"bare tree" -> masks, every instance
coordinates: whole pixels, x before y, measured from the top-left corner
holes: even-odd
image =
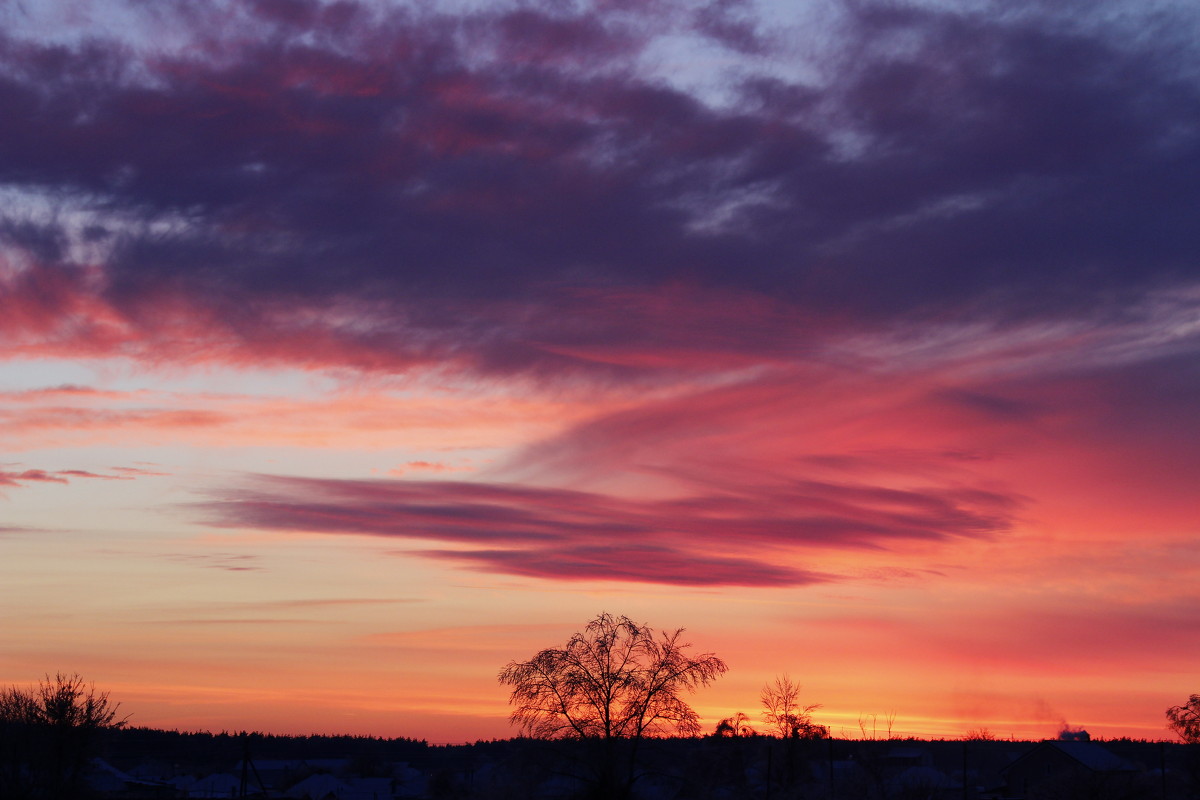
[[[1193,693],[1185,704],[1168,708],[1165,713],[1168,720],[1168,727],[1176,733],[1186,744],[1200,744],[1200,695]]]
[[[682,696],[709,684],[727,670],[725,662],[710,652],[692,658],[685,652],[691,645],[680,640],[684,629],[658,633],[625,617],[603,613],[570,638],[565,647],[544,649],[527,662],[510,662],[499,674],[500,683],[511,687],[512,721],[533,736],[551,738],[560,737],[639,738],[650,735],[696,735],[700,729],[698,717]]]
[[[749,725],[750,717],[744,713],[739,711],[734,715],[719,721],[714,731],[714,736],[727,738],[734,737],[751,737],[757,735],[753,728]]]
[[[20,689],[14,686],[0,688],[0,724],[11,725],[27,725],[34,724],[40,721],[42,717],[40,707],[33,691]]]
[[[11,686],[0,691],[0,796],[28,791],[47,793],[51,796],[69,796],[78,785],[87,756],[99,733],[105,729],[122,727],[127,720],[118,717],[120,703],[111,703],[108,692],[97,691],[94,684],[88,684],[77,674],[58,673],[52,678],[48,675],[34,688],[27,689]]]
[[[877,740],[878,736],[878,720],[879,714],[873,713],[868,714],[864,712],[859,714],[858,723],[862,739]],[[885,732],[884,738],[890,740],[894,738],[893,728],[897,713],[894,709],[884,714]],[[868,734],[868,719],[871,731]]]
[[[799,701],[801,686],[793,681],[788,674],[776,677],[773,683],[764,685],[760,696],[763,708],[763,718],[767,725],[777,731],[780,737],[809,739],[814,738],[824,738],[828,736],[828,729],[812,722],[812,712],[821,707],[820,703],[801,707]]]
[[[692,645],[682,640],[683,630],[657,632],[624,616],[602,613],[569,639],[564,647],[543,649],[529,661],[508,663],[498,675],[500,684],[511,687],[511,721],[532,736],[546,738],[571,738],[603,741],[597,761],[597,796],[618,797],[630,792],[638,743],[643,737],[679,734],[688,736],[700,733],[699,718],[683,696],[711,683],[728,669],[726,663],[711,652],[693,656],[687,652]],[[617,741],[628,742],[628,768],[618,778],[616,766]]]
[[[872,714],[868,715],[864,713],[860,713],[858,723],[861,733],[861,738],[875,740],[877,731],[877,714]],[[867,720],[869,716],[871,727],[871,732],[869,738],[867,732]]]
[[[985,727],[976,728],[970,729],[961,737],[963,741],[985,741],[987,742],[996,741],[996,736],[989,728]]]
[[[12,685],[0,690],[0,721],[46,725],[91,730],[123,726],[126,719],[117,719],[120,703],[111,703],[108,692],[98,692],[93,684],[87,684],[79,674],[57,673],[52,679],[48,674],[36,688],[24,689]]]

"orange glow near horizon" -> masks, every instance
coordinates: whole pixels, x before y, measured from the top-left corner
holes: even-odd
[[[1200,149],[1194,7],[1115,0],[1071,16],[1044,4],[860,3],[549,3],[299,2],[145,3],[0,3],[0,95],[21,111],[0,118],[0,687],[74,671],[111,693],[136,726],[398,736],[450,743],[514,735],[499,670],[564,641],[602,611],[673,631],[726,660],[730,671],[691,699],[706,728],[739,710],[757,719],[761,686],[786,672],[836,736],[885,735],[951,738],[984,727],[999,737],[1042,738],[1071,725],[1098,737],[1168,737],[1163,711],[1200,691],[1200,272],[1196,268]],[[1158,48],[1165,30],[1185,44]]]
[[[757,716],[759,688],[776,674],[791,673],[836,736],[861,737],[859,719],[894,717],[894,735],[949,738],[982,726],[1003,737],[1040,738],[1067,724],[1088,727],[1095,736],[1163,737],[1162,710],[1188,691],[1192,655],[1187,601],[1158,582],[1162,573],[1189,580],[1198,572],[1187,504],[1159,503],[1135,543],[1126,535],[1132,515],[1121,493],[1092,494],[1086,474],[1117,481],[1117,464],[1139,480],[1147,465],[1138,444],[1096,427],[1031,426],[920,413],[920,405],[947,395],[931,378],[824,376],[818,372],[663,394],[632,404],[500,400],[388,401],[386,394],[282,404],[323,411],[314,418],[329,434],[292,436],[274,401],[215,395],[171,400],[229,420],[278,420],[253,436],[274,449],[255,469],[320,475],[320,463],[342,463],[359,483],[250,483],[233,471],[196,480],[188,463],[213,463],[215,448],[246,447],[245,423],[208,425],[205,445],[180,426],[110,413],[141,392],[83,392],[95,440],[35,447],[38,428],[17,428],[19,466],[7,467],[9,516],[5,627],[22,646],[0,655],[0,682],[26,683],[48,670],[77,670],[114,693],[135,724],[172,728],[347,733],[462,741],[511,735],[504,692],[494,681],[501,665],[557,644],[601,609],[624,613],[657,627],[688,627],[697,648],[726,657],[731,673],[693,699],[707,726],[739,710]],[[813,579],[790,587],[670,586],[508,571],[502,562],[463,561],[495,542],[523,550],[540,546],[507,521],[548,512],[567,521],[597,505],[631,524],[668,524],[690,534],[661,533],[654,547],[688,547],[718,559],[750,557]],[[759,515],[785,514],[797,480],[816,515],[833,514],[849,501],[865,524],[936,513],[963,529],[957,538],[844,539],[836,526],[801,546],[788,543],[786,521],[750,537],[739,535],[742,510],[652,521],[658,513],[684,514],[700,486],[749,494]],[[171,532],[135,525],[103,545],[86,534],[86,517],[44,512],[69,497],[74,506],[127,514],[131,503],[161,503]],[[375,528],[356,503],[428,503],[428,511],[389,524],[431,526],[410,537]],[[483,536],[438,515],[456,497],[487,509]],[[147,462],[135,435],[121,460],[111,442],[131,425],[168,434]],[[409,420],[365,448],[360,414],[384,411]],[[319,513],[277,525],[260,511],[268,501],[282,511],[327,492]],[[419,468],[437,463],[463,464],[472,442],[493,462],[480,476]],[[10,414],[28,414],[27,396],[9,393]],[[1108,436],[1109,460],[1094,463],[1098,436]],[[419,487],[410,500],[388,499],[400,487]],[[64,534],[72,544],[68,556],[53,541]],[[514,494],[517,479],[538,490]]]

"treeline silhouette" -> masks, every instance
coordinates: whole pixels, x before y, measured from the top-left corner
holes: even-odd
[[[941,800],[1052,796],[1066,800],[1181,800],[1200,796],[1194,745],[1123,739],[1099,742],[1053,741],[878,739],[804,739],[762,735],[735,737],[712,735],[647,739],[642,742],[639,775],[628,796],[648,800]],[[597,796],[589,772],[602,740],[516,738],[439,746],[418,739],[341,735],[282,735],[259,732],[187,732],[125,726],[101,730],[89,746],[89,755],[126,772],[153,778],[125,791],[97,791],[82,781],[67,791],[59,780],[0,789],[3,800],[46,798],[145,798],[148,786],[158,787],[153,796],[164,798],[218,796],[280,798],[316,775],[341,780],[347,787],[360,778],[373,778],[394,789],[377,797],[441,800],[562,800]],[[235,785],[222,794],[176,791],[168,781],[184,776],[241,775],[247,766],[261,773],[245,782],[244,795]],[[1028,776],[1012,777],[1013,764],[1032,763],[1027,773],[1041,776],[1056,761],[1038,760],[1038,748],[1063,748],[1051,754],[1110,761],[1062,769],[1032,785]]]
[[[638,779],[622,793],[638,800],[979,800],[990,798],[1056,798],[1060,800],[1187,800],[1200,796],[1195,745],[1127,739],[1088,742],[1056,741],[881,739],[803,739],[762,736],[709,736],[653,738],[640,742]],[[262,777],[247,782],[245,796],[234,790],[222,796],[281,798],[315,774],[335,777],[349,784],[358,778],[392,778],[404,770],[415,778],[391,780],[394,793],[378,797],[444,800],[592,800],[599,797],[592,771],[604,740],[511,738],[456,745],[434,745],[422,740],[328,735],[291,736],[256,733],[196,733],[127,727],[106,732],[96,753],[126,771],[167,770],[163,778],[219,772],[240,775],[247,755]]]
[[[837,738],[811,718],[819,704],[802,704],[799,685],[785,674],[761,689],[763,729],[756,731],[743,712],[721,721],[705,736],[683,695],[710,682],[727,669],[712,653],[692,656],[680,630],[659,632],[626,618],[602,613],[563,647],[543,649],[528,662],[511,662],[500,674],[501,683],[512,686],[513,718],[529,736],[460,745],[432,745],[425,740],[345,735],[283,735],[258,732],[188,732],[129,726],[117,703],[76,674],[47,675],[35,688],[0,688],[0,800],[226,797],[369,798],[615,800],[959,800],[1200,800],[1200,695],[1166,711],[1167,723],[1183,742],[1120,740],[1092,741],[1086,731],[1065,726],[1056,739],[1036,742],[1004,741],[981,727],[954,741],[892,736],[893,714],[886,715],[881,738],[872,715],[860,718],[861,739]]]
[[[218,767],[238,762],[248,753],[253,760],[301,760],[337,758],[369,764],[373,761],[417,761],[429,752],[430,746],[425,740],[348,735],[281,735],[258,732],[188,732],[140,727],[130,727],[105,734],[103,753],[124,762],[133,758],[153,759],[175,763],[188,763]]]

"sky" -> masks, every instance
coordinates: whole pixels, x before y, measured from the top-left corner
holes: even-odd
[[[707,728],[738,710],[757,715],[762,684],[788,673],[834,735],[953,736],[984,727],[1001,737],[1044,738],[1069,725],[1099,736],[1168,738],[1163,711],[1200,689],[1200,7],[1189,0],[970,1],[396,0],[0,0],[0,641],[0,685],[29,685],[47,672],[78,672],[120,701],[132,724],[186,730],[351,733],[457,742],[513,735],[499,669],[566,640],[602,611],[672,631],[728,662],[729,673],[691,699]]]

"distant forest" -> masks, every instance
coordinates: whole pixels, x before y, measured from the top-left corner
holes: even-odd
[[[1189,800],[1200,796],[1200,752],[1195,745],[1142,740],[1070,741],[867,739],[786,739],[759,735],[740,737],[711,736],[644,739],[636,755],[638,779],[624,796],[641,800],[802,800],[998,800],[1002,798],[1059,798],[1063,800]],[[598,798],[590,773],[600,741],[518,738],[436,746],[422,740],[348,736],[285,736],[260,733],[195,733],[139,728],[105,730],[96,752],[102,759],[128,774],[151,775],[164,783],[186,776],[245,775],[246,797],[303,797],[304,784],[320,776],[349,787],[365,778],[391,786],[390,798],[427,798],[433,800]],[[182,792],[161,797],[200,797]],[[112,799],[139,795],[112,793]]]

